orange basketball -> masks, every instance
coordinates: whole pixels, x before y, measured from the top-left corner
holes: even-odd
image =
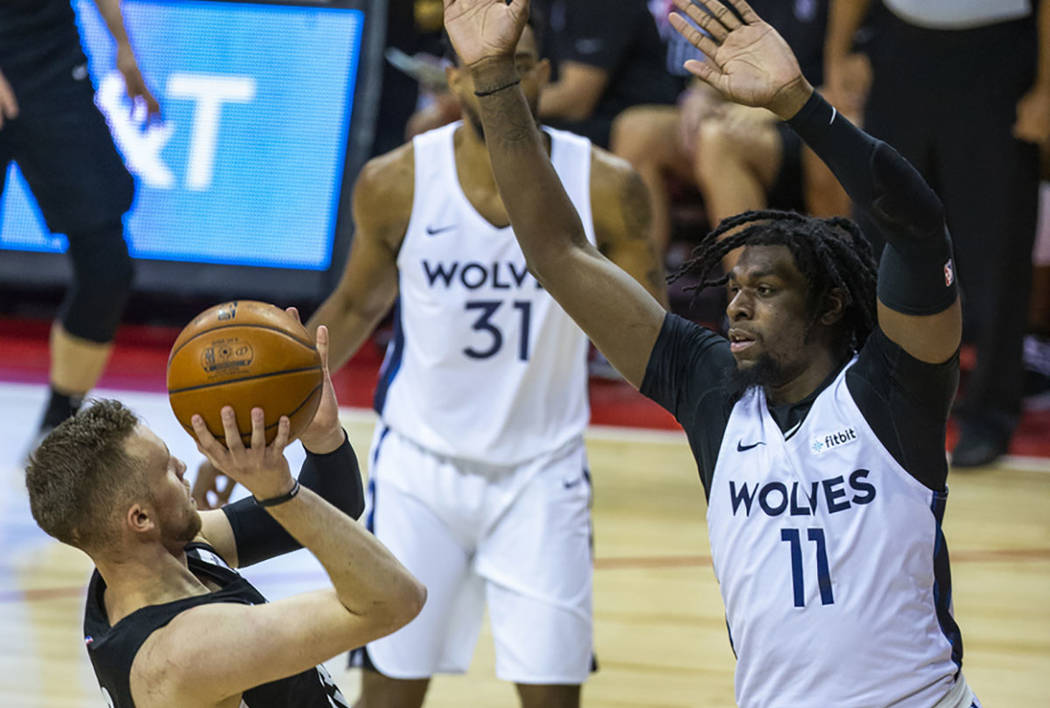
[[[265,411],[266,439],[268,445],[275,438],[280,417],[287,416],[291,423],[291,436],[296,438],[311,421],[320,401],[323,379],[321,360],[305,328],[289,314],[271,304],[255,301],[232,301],[212,307],[195,317],[180,333],[170,353],[167,371],[167,384],[170,403],[178,421],[192,436],[191,416],[200,413],[214,437],[223,442],[225,437],[220,415],[221,408],[227,404],[233,407],[244,444],[250,446],[251,430],[250,410],[259,406]]]

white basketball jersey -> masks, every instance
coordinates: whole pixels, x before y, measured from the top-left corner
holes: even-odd
[[[453,141],[459,122],[414,138],[415,183],[412,214],[397,260],[400,290],[393,337],[384,361],[374,404],[385,424],[419,445],[438,454],[511,466],[561,446],[582,433],[589,419],[586,360],[587,342],[584,334],[527,270],[525,259],[511,229],[494,227],[478,213],[464,194],[457,175]],[[591,144],[584,138],[550,129],[552,164],[582,220],[589,240],[594,241],[590,196]]]
[[[947,694],[958,671],[949,637],[958,637],[951,611],[946,547],[939,528],[945,496],[927,489],[900,466],[873,433],[849,393],[844,371],[819,395],[798,430],[786,439],[768,411],[763,391],[752,388],[733,408],[719,453],[709,495],[708,522],[714,567],[726,608],[727,623],[737,658],[736,699],[745,708],[781,706],[892,707],[930,707]]]

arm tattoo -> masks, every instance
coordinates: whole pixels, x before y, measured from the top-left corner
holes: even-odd
[[[648,188],[638,173],[632,170],[624,179],[620,202],[622,218],[626,231],[625,236],[629,239],[646,239],[650,237],[650,233],[652,218],[652,209]]]

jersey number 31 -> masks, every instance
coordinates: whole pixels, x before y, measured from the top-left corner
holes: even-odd
[[[465,305],[466,311],[479,310],[480,314],[472,326],[473,330],[486,333],[490,339],[489,346],[484,349],[476,349],[472,346],[463,349],[463,353],[467,356],[474,359],[487,359],[497,354],[503,346],[504,338],[503,332],[490,320],[505,302],[499,301],[479,301],[468,301]],[[531,301],[514,301],[512,307],[520,312],[520,337],[518,347],[518,360],[523,361],[528,361],[529,355],[529,342],[531,311]]]

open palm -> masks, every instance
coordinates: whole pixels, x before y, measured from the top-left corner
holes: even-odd
[[[444,24],[456,52],[464,64],[471,65],[486,58],[512,55],[528,18],[529,0],[469,0],[444,0]]]
[[[671,20],[676,30],[707,56],[707,61],[688,61],[686,68],[719,91],[729,100],[746,105],[773,108],[782,94],[789,88],[805,81],[793,52],[781,36],[742,0],[728,0],[736,10],[740,18],[717,0],[698,0],[699,4],[686,0],[675,0],[675,5],[706,33],[701,32],[679,15],[673,14]]]

